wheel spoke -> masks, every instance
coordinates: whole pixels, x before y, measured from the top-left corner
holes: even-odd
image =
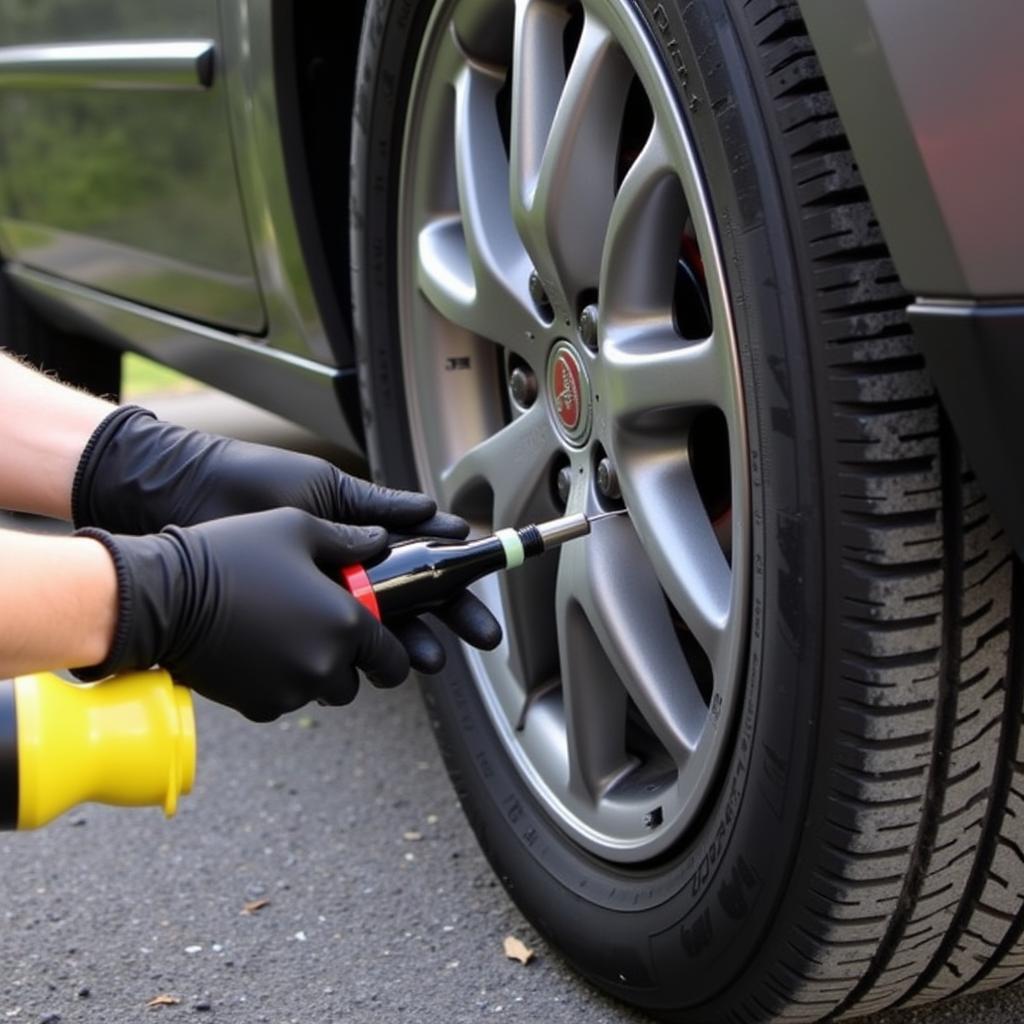
[[[421,291],[440,313],[458,326],[520,352],[538,325],[528,294],[529,260],[517,233],[507,201],[509,169],[497,115],[496,98],[505,78],[502,70],[469,58],[460,48],[453,32],[448,32],[441,61],[450,74],[454,93],[454,158],[458,213],[439,212],[420,231],[418,242],[418,281]]]
[[[579,603],[563,593],[560,573],[558,596],[558,638],[568,758],[568,790],[581,798],[595,803],[612,783],[629,769],[632,763],[625,746],[627,707],[626,693]]]
[[[637,531],[664,592],[711,662],[717,684],[720,677],[730,623],[732,571],[720,546],[694,480],[685,446],[664,444],[660,450],[649,442],[633,445],[624,439],[614,454],[625,501]]]
[[[420,230],[417,241],[417,284],[427,299],[447,320],[474,333],[479,333],[484,324],[485,312],[477,302],[477,295],[461,220],[458,215],[444,215],[432,219]]]
[[[641,423],[645,414],[667,409],[691,406],[714,406],[724,409],[731,409],[733,390],[732,371],[728,351],[714,336],[698,341],[689,341],[680,337],[671,321],[660,320],[631,326],[613,325],[606,329],[602,349],[605,365],[605,386],[609,411],[618,428],[629,429]]]
[[[568,682],[563,675],[563,687],[570,712],[570,730],[584,727],[595,703],[608,696],[609,684],[603,680],[600,693],[591,693],[591,673],[599,664],[592,652],[580,648],[579,641],[586,641],[585,632],[572,617],[582,613],[608,662],[652,730],[678,766],[683,766],[697,746],[707,710],[682,649],[658,580],[630,522],[621,519],[607,522],[587,542],[571,542],[562,552],[556,601],[563,669],[570,667]],[[614,745],[605,742],[600,761],[612,763]],[[618,726],[624,743],[625,721]],[[574,667],[574,662],[583,663],[584,672]],[[575,745],[570,735],[570,751]]]
[[[558,676],[557,633],[554,606],[558,560],[556,555],[548,554],[529,561],[515,570],[501,575],[499,585],[505,632],[508,636],[509,666],[513,675],[523,687],[524,695],[543,687]]]
[[[713,406],[722,409],[733,423],[736,383],[728,344],[714,333],[697,342],[685,339],[677,332],[672,313],[675,268],[686,207],[682,191],[656,125],[624,180],[613,209],[602,260],[601,291],[603,314],[602,354],[606,371],[603,385],[611,426],[608,441],[627,503],[666,594],[711,661],[717,676],[729,615],[731,595],[731,572],[692,477],[685,441],[685,418],[662,415],[666,410]]]
[[[607,326],[611,326],[617,319],[628,324],[649,317],[670,315],[681,233],[685,220],[686,206],[682,190],[656,122],[647,141],[623,180],[610,213],[601,261],[599,290]]]
[[[518,350],[537,323],[528,294],[529,260],[516,231],[507,200],[509,169],[496,112],[496,97],[505,77],[491,69],[468,63],[456,79],[455,154],[459,202],[466,247],[475,285],[475,305],[484,319],[476,332]]]
[[[493,494],[493,527],[524,525],[538,507],[549,509],[548,493],[552,460],[558,445],[543,405],[539,402],[522,415],[460,456],[441,476],[441,501],[444,506],[458,510],[469,495],[482,483],[490,487]]]
[[[513,283],[516,278],[528,278],[528,261],[525,257],[512,264],[507,279],[496,273],[491,275],[468,245],[463,218],[457,214],[434,217],[418,234],[417,285],[430,304],[450,322],[471,333],[504,346],[530,362],[537,358],[536,346],[532,343],[537,321]]]
[[[510,143],[510,203],[518,224],[532,207],[541,161],[565,82],[563,58],[563,33],[567,19],[566,14],[544,0],[516,0],[516,14],[513,57],[512,128]]]
[[[579,292],[598,283],[602,245],[615,194],[616,159],[622,115],[632,73],[629,64],[610,32],[592,17],[587,17],[576,52],[550,122],[550,129],[538,161],[538,128],[550,114],[550,95],[554,81],[546,82],[543,115],[523,130],[521,161],[513,194],[513,208],[520,233],[542,279],[550,286],[557,281],[566,300],[572,305]],[[526,85],[521,92],[525,95],[537,87]]]

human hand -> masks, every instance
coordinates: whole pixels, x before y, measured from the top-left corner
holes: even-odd
[[[315,698],[330,704],[348,704],[357,693],[359,669],[377,686],[395,686],[407,676],[411,659],[402,642],[335,581],[338,567],[373,558],[388,545],[385,529],[330,523],[293,508],[220,519],[191,527],[169,527],[158,534],[141,537],[114,535],[90,527],[78,533],[103,542],[115,561],[119,585],[119,616],[113,647],[103,664],[76,671],[80,678],[94,680],[119,671],[162,665],[177,679],[211,699],[234,708],[253,721],[268,721]]]
[[[299,508],[318,518],[355,525],[381,525],[392,533],[462,539],[469,529],[461,518],[437,511],[435,502],[424,494],[382,487],[343,472],[323,459],[270,446],[245,442],[160,421],[149,411],[128,405],[113,411],[98,427],[81,456],[72,494],[72,510],[75,527],[97,527],[118,534],[151,534],[169,525],[188,526],[221,518],[283,507]]]

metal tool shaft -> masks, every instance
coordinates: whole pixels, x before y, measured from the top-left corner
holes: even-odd
[[[590,533],[592,524],[600,519],[623,513],[619,511],[590,516],[575,514],[517,529],[507,527],[480,539],[453,542],[434,538],[420,538],[396,544],[366,566],[346,566],[341,571],[343,582],[352,594],[379,620],[397,620],[442,607],[473,582],[491,573],[515,568],[528,559]]]
[[[544,550],[549,550],[573,539],[589,534],[593,523],[603,519],[624,514],[624,510],[617,510],[612,512],[602,513],[589,517],[581,513],[562,517],[536,524],[536,528],[542,539]]]

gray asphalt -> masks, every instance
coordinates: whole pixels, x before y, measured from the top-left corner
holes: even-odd
[[[268,726],[255,726],[224,709],[197,699],[200,758],[196,789],[169,823],[158,810],[124,811],[89,806],[36,833],[0,834],[0,1022],[127,1022],[165,1017],[259,1024],[418,1021],[471,1022],[486,1020],[588,1024],[643,1021],[579,981],[528,925],[493,878],[458,808],[437,754],[415,685],[383,693],[366,686],[350,708],[307,710]],[[160,405],[167,416],[306,447],[307,436],[219,399],[188,396]],[[926,1012],[878,1016],[875,1024],[999,1024],[1024,1018],[1024,1001],[1019,991],[980,996]],[[528,967],[504,958],[502,944],[506,935],[517,936],[537,953]],[[181,1001],[159,1010],[146,1009],[147,1001],[164,993]],[[262,909],[245,915],[246,901],[268,900]]]

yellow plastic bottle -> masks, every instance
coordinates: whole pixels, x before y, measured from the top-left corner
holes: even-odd
[[[80,803],[95,802],[120,806],[162,806],[168,818],[175,813],[179,796],[191,792],[195,774],[196,738],[191,692],[174,684],[165,671],[151,671],[127,674],[88,686],[71,684],[48,672],[0,682],[0,828],[36,829]]]

